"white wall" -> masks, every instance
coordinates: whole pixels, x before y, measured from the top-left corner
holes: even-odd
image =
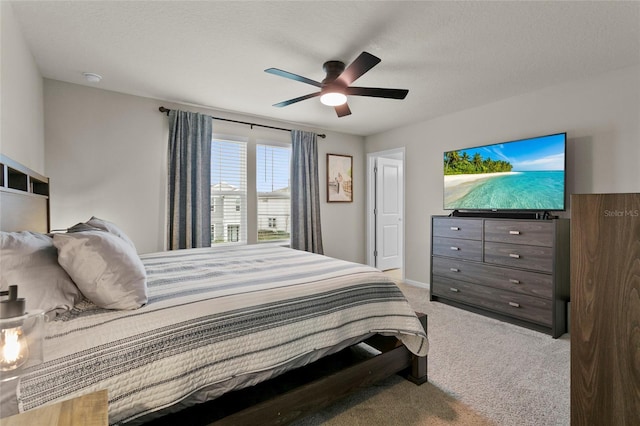
[[[66,228],[93,215],[112,221],[121,227],[132,239],[140,253],[163,250],[165,246],[166,189],[168,121],[166,116],[157,110],[160,105],[205,113],[220,117],[249,121],[285,128],[296,127],[287,123],[281,123],[201,108],[189,107],[77,85],[45,79],[44,92],[46,151],[46,171],[51,180],[51,225],[53,229]],[[326,255],[351,261],[364,262],[364,192],[365,160],[363,137],[327,132],[317,129],[306,129],[328,134],[326,139],[318,139],[320,168],[323,238]],[[326,172],[326,153],[348,154],[354,156],[354,170],[356,182],[360,182],[352,203],[327,203],[324,183]],[[290,134],[286,132],[242,125],[214,120],[214,134],[244,137],[251,147],[261,141],[290,143]],[[255,157],[248,156],[248,182],[255,182]],[[256,200],[249,199],[248,211],[255,210]],[[248,232],[257,232],[254,225]]]
[[[1,52],[0,69],[0,85],[1,89],[0,114],[0,153],[1,153],[41,174],[45,174],[45,167],[43,101],[43,81],[33,57],[23,36],[10,4],[3,1],[0,5],[0,48]]]
[[[366,152],[374,152],[406,146],[405,272],[407,279],[424,283],[429,283],[430,247],[430,215],[450,213],[442,210],[443,185],[442,170],[442,153],[448,150],[566,131],[568,136],[567,175],[568,193],[621,192],[640,192],[640,67],[634,66],[589,79],[564,84],[371,136],[366,138]],[[569,217],[570,209],[562,215]]]

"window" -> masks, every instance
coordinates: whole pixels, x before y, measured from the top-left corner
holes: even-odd
[[[212,204],[211,208],[212,244],[231,242],[242,242],[246,243],[247,229],[246,206],[247,185],[246,180],[246,143],[214,139],[212,143],[211,154],[211,196]]]
[[[212,244],[229,243],[250,243],[266,241],[287,241],[290,237],[290,181],[291,148],[289,144],[276,142],[256,143],[249,138],[242,142],[237,141],[232,135],[229,140],[215,135],[212,141],[211,164],[211,225]],[[256,165],[254,170],[247,170],[247,162],[253,165],[254,160]],[[250,197],[251,212],[248,208],[248,197]],[[247,176],[251,178],[251,182],[247,183]]]
[[[258,200],[257,208],[258,228],[258,241],[288,240],[290,236],[290,174],[291,148],[287,147],[257,144],[256,149],[256,185]]]

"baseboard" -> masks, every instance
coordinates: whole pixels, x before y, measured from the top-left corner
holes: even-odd
[[[427,283],[423,283],[418,281],[407,279],[406,278],[403,282],[407,284],[414,285],[412,286],[423,288],[428,290],[430,289],[430,285]]]

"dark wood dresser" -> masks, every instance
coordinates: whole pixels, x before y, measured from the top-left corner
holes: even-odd
[[[630,194],[603,194],[573,195],[571,199],[571,353],[571,425],[640,425],[640,193]]]
[[[537,220],[471,218],[432,216],[431,263],[431,299],[547,333],[557,338],[567,331],[566,308],[569,297],[569,219]]]

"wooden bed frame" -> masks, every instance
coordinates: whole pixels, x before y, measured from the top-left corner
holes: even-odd
[[[282,382],[287,391],[231,414],[211,424],[216,425],[259,424],[266,425],[281,425],[306,416],[326,407],[350,394],[369,386],[385,378],[398,373],[405,375],[407,379],[417,384],[421,384],[427,382],[427,357],[415,357],[396,338],[377,335],[365,343],[382,350],[380,354],[370,357],[360,357],[355,348],[349,348],[336,356],[321,360],[302,369],[302,373],[295,370],[281,378],[273,379],[278,388]],[[290,376],[298,377],[300,382],[297,387],[286,388],[286,384],[290,383]],[[333,365],[339,367],[325,375],[325,365],[333,362],[337,359],[341,360]],[[426,330],[426,315],[422,314],[421,319]]]
[[[308,365],[285,373],[275,378],[248,388],[228,393],[218,398],[148,422],[144,426],[166,426],[185,423],[194,426],[285,425],[314,413],[353,393],[368,387],[377,382],[398,373],[419,386],[427,381],[427,356],[419,357],[414,355],[395,337],[375,335],[360,344],[349,347],[340,352],[328,356]],[[427,332],[427,316],[421,313],[417,313],[423,327]],[[375,349],[377,353],[371,352],[367,347]]]
[[[350,394],[395,374],[402,374],[409,380],[419,385],[427,381],[427,357],[418,357],[412,354],[397,338],[379,335],[374,335],[365,341],[303,367],[285,373],[275,378],[245,389],[231,392],[215,399],[148,422],[148,426],[172,425],[186,423],[192,425],[282,425],[304,417],[326,407]],[[49,179],[0,154],[0,167],[2,174],[0,182],[0,231],[14,231],[29,230],[43,233],[49,231]],[[427,332],[427,318],[425,314],[417,313],[423,327]]]

